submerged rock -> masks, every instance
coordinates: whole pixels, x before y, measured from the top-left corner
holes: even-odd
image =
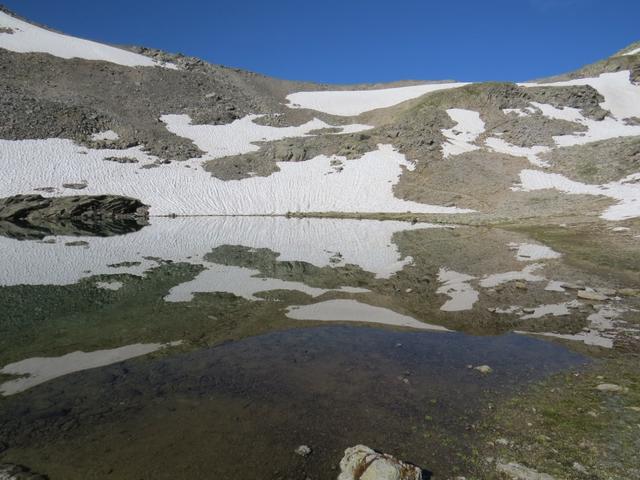
[[[390,455],[377,452],[366,446],[362,445],[357,445],[345,450],[345,454],[340,463],[341,472],[337,480],[422,480],[422,470],[418,467],[401,461]]]
[[[51,197],[47,198],[37,195],[16,195],[16,196],[0,199],[0,220],[14,221],[19,220],[47,219],[96,218],[121,218],[144,217],[148,216],[148,206],[136,199],[127,197],[112,195]]]
[[[111,195],[89,196],[77,196],[46,198],[39,195],[19,195],[0,199],[0,235],[22,240],[31,239],[41,239],[50,235],[75,235],[108,236],[128,233],[137,231],[147,224],[148,207],[136,199]]]

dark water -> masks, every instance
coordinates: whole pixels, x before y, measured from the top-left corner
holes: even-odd
[[[454,333],[400,332],[364,327],[331,326],[275,332],[167,358],[134,360],[53,380],[4,401],[0,418],[4,441],[15,450],[27,450],[24,456],[47,465],[54,478],[335,478],[337,465],[344,449],[360,442],[411,461],[439,474],[454,473],[456,464],[464,465],[474,439],[474,424],[489,411],[491,404],[521,386],[584,361],[583,357],[546,342],[515,335],[475,337]],[[293,450],[303,443],[314,448],[307,460],[297,456]],[[467,365],[493,365],[494,373],[485,376]]]

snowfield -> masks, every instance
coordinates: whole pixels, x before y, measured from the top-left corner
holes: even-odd
[[[291,212],[367,212],[466,213],[470,210],[417,203],[396,198],[393,189],[404,169],[412,170],[415,165],[388,145],[379,145],[378,149],[353,160],[337,157],[319,156],[305,162],[278,162],[280,170],[267,177],[256,177],[240,180],[222,181],[203,170],[199,159],[148,168],[139,168],[154,163],[154,158],[148,156],[138,147],[123,150],[109,149],[85,149],[64,138],[42,140],[0,141],[0,161],[5,173],[0,184],[0,198],[27,193],[40,193],[44,196],[61,195],[76,195],[81,191],[65,188],[62,184],[79,183],[88,185],[80,192],[84,195],[113,194],[136,198],[151,206],[150,215],[281,215]],[[134,157],[141,163],[131,165],[103,160],[108,157]],[[45,186],[57,189],[53,194],[36,190]],[[331,162],[342,161],[342,170],[337,169]]]
[[[178,69],[174,64],[160,62],[145,56],[99,43],[57,33],[31,24],[18,19],[0,10],[0,28],[12,29],[12,33],[0,33],[0,47],[14,52],[25,53],[29,52],[50,54],[54,56],[67,59],[76,58],[99,61],[104,61],[130,67],[148,67],[159,66],[172,69]]]
[[[603,73],[597,77],[581,78],[568,81],[555,82],[551,83],[521,83],[517,85],[528,87],[534,87],[545,86],[549,87],[558,86],[570,86],[589,85],[598,91],[605,99],[600,105],[604,110],[609,110],[614,117],[619,120],[636,116],[640,116],[640,85],[633,84],[630,79],[630,72],[626,70],[613,73]]]
[[[552,119],[557,119],[569,121],[583,125],[587,128],[587,132],[578,132],[573,134],[554,136],[553,139],[557,146],[562,147],[581,145],[592,142],[619,137],[637,136],[640,135],[640,125],[631,125],[612,117],[607,117],[599,121],[594,120],[584,117],[579,109],[568,107],[560,109],[551,105],[531,102],[531,105],[537,109],[545,116]]]
[[[464,86],[469,83],[454,82],[456,83],[442,83],[372,90],[319,91],[301,92],[291,94],[286,97],[289,102],[288,107],[309,109],[340,116],[356,116],[372,110],[390,107],[411,99],[417,98],[427,93]]]

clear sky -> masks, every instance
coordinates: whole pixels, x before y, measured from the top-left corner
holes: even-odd
[[[73,35],[114,44],[137,44],[197,56],[211,62],[250,70],[281,78],[334,83],[380,82],[407,79],[434,80],[445,79],[470,80],[527,80],[565,72],[606,57],[640,38],[640,0],[233,0],[102,0],[0,0],[9,8],[26,17]]]

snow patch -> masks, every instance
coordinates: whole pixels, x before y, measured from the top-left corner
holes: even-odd
[[[560,292],[566,292],[565,287],[564,289],[565,282],[552,280],[551,279],[545,288],[545,291]]]
[[[115,131],[111,130],[106,131],[92,134],[91,136],[91,140],[96,141],[101,141],[105,140],[109,141],[118,140],[119,136]]]
[[[535,108],[531,107],[525,107],[524,109],[516,108],[510,108],[504,109],[502,110],[504,114],[508,115],[510,114],[514,114],[519,117],[526,117],[536,112]]]
[[[101,289],[115,291],[119,290],[123,287],[123,283],[118,281],[114,281],[112,282],[96,282],[95,287]]]
[[[36,26],[18,19],[0,10],[0,27],[13,29],[13,33],[9,35],[0,34],[0,48],[21,53],[33,52],[50,54],[54,56],[67,59],[78,58],[89,60],[104,61],[130,67],[140,66],[145,67],[160,66],[171,69],[177,69],[176,65],[169,63],[163,63],[145,56],[103,44],[53,32]]]
[[[532,335],[537,335],[562,339],[582,342],[587,345],[611,349],[614,345],[614,340],[621,329],[616,325],[619,323],[618,318],[628,310],[624,308],[607,305],[601,305],[597,312],[590,314],[587,318],[589,325],[580,332],[573,334],[561,334],[550,332],[539,333],[535,332],[517,331],[516,333]]]
[[[372,90],[315,91],[294,93],[287,96],[288,108],[304,108],[340,116],[355,116],[371,110],[390,107],[408,100],[417,98],[427,93],[459,87],[469,84],[456,82],[450,83],[426,84],[422,85]]]
[[[479,112],[463,109],[454,108],[456,109],[448,109],[447,112],[450,117],[457,124],[450,129],[445,129],[441,130],[443,135],[449,140],[442,145],[443,158],[446,158],[450,156],[457,155],[467,152],[477,150],[481,147],[472,144],[485,130],[485,124],[480,117]]]
[[[485,276],[480,282],[480,286],[484,288],[492,288],[508,282],[521,280],[519,281],[537,282],[545,280],[545,278],[534,274],[534,272],[545,266],[539,263],[537,264],[532,264],[527,266],[521,271],[516,271],[500,273]]]
[[[569,307],[567,303],[561,303],[557,304],[541,305],[535,308],[533,312],[520,316],[524,320],[529,319],[534,319],[541,318],[548,315],[557,316],[565,316],[570,314]]]

